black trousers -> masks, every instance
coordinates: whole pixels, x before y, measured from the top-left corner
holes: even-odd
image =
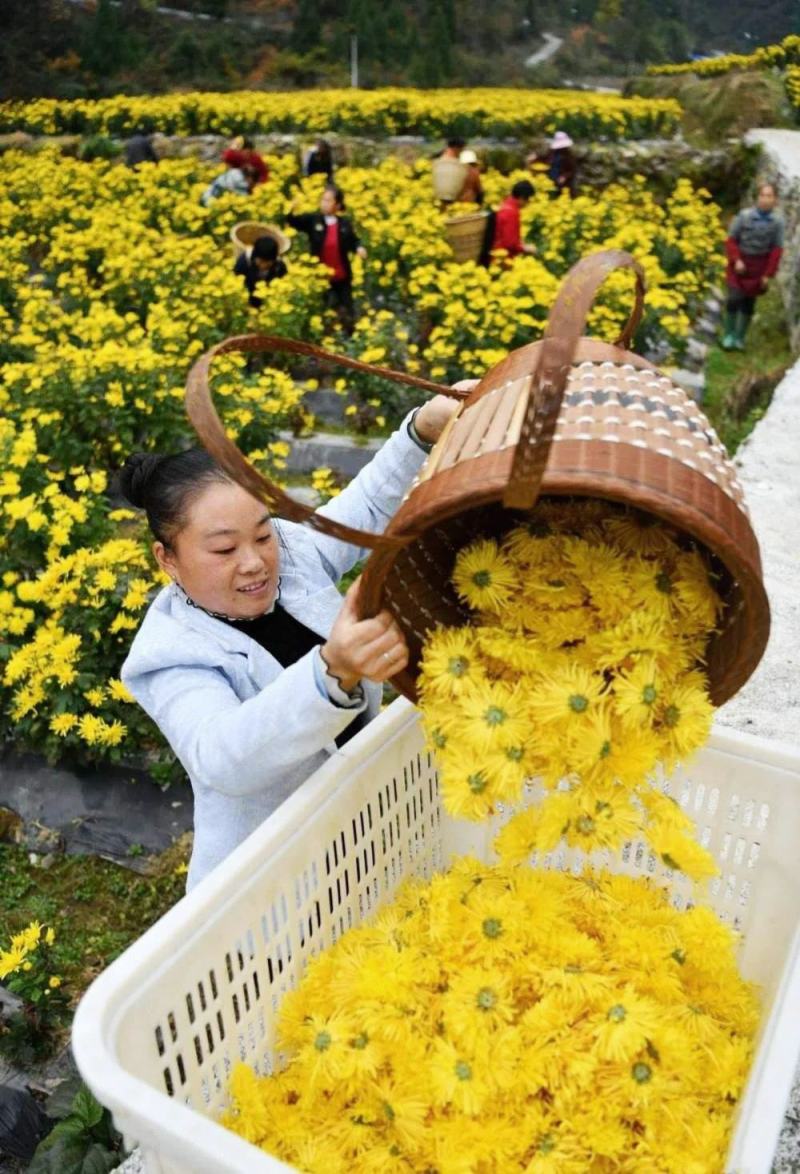
[[[742,313],[747,319],[752,318],[755,309],[756,295],[747,295],[737,288],[729,287],[726,305],[726,309],[731,313]]]
[[[333,309],[337,314],[343,329],[348,335],[353,333],[355,321],[355,310],[352,291],[352,283],[348,279],[338,281],[331,281],[325,295],[325,308]]]

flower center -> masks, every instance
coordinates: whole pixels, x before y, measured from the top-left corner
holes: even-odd
[[[446,745],[448,740],[446,735],[441,732],[438,728],[432,731],[431,738],[434,745],[437,749],[443,749]]]
[[[545,1133],[540,1139],[538,1145],[538,1152],[543,1155],[549,1155],[555,1148],[555,1141],[550,1133]]]
[[[657,590],[665,594],[671,594],[673,587],[672,582],[669,576],[665,571],[661,571],[656,575],[655,583]]]
[[[607,1018],[610,1022],[619,1023],[625,1020],[627,1013],[624,1007],[619,1004],[614,1006],[608,1011]]]
[[[644,704],[651,705],[655,702],[657,695],[656,687],[652,683],[645,686],[642,692],[642,700]]]
[[[489,571],[484,569],[476,572],[472,578],[474,584],[480,588],[487,588],[491,583],[491,575]]]
[[[368,1043],[368,1037],[367,1033],[363,1032],[353,1039],[352,1044],[353,1047],[359,1050],[365,1049]]]
[[[507,718],[507,714],[505,710],[498,706],[489,706],[484,714],[484,720],[488,726],[493,727],[503,724]]]
[[[330,1033],[325,1030],[318,1033],[314,1041],[314,1045],[315,1049],[321,1052],[325,1051],[330,1047],[332,1040]]]
[[[522,747],[511,746],[507,748],[505,752],[508,759],[513,762],[518,762],[522,761],[524,755],[524,751]]]
[[[465,675],[469,668],[469,659],[463,656],[457,656],[450,659],[448,663],[448,672],[453,676],[459,678]]]
[[[484,987],[478,991],[476,999],[476,1004],[479,1009],[486,1011],[493,1009],[497,1003],[497,997],[494,991],[489,988]]]
[[[669,728],[674,728],[679,722],[681,714],[680,709],[674,705],[667,706],[664,716],[665,725]]]
[[[457,1077],[460,1081],[472,1080],[472,1070],[470,1065],[466,1062],[461,1060],[456,1063],[454,1070]]]
[[[644,1084],[650,1081],[652,1077],[652,1070],[650,1066],[643,1062],[638,1062],[631,1068],[631,1074],[634,1080],[639,1084]]]
[[[486,918],[482,924],[482,929],[485,936],[490,939],[497,939],[502,935],[503,929],[501,920],[496,918]]]
[[[682,966],[686,960],[686,954],[684,950],[680,948],[676,948],[671,954],[670,957]]]
[[[569,697],[568,705],[571,710],[576,713],[584,713],[588,707],[588,698],[580,694],[574,694]]]
[[[481,794],[486,788],[487,784],[487,780],[483,772],[480,771],[468,776],[468,784],[471,792],[475,794]]]
[[[575,826],[578,832],[582,834],[590,834],[594,831],[596,826],[594,819],[590,816],[584,814],[577,818]]]

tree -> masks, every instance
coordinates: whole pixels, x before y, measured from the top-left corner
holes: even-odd
[[[300,0],[298,7],[291,38],[291,46],[297,53],[306,53],[318,46],[320,41],[320,33],[322,22],[319,0]]]

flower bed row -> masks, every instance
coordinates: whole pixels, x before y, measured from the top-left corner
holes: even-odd
[[[518,135],[529,137],[563,128],[574,136],[617,139],[673,135],[682,113],[677,101],[564,91],[503,89],[436,90],[392,89],[370,91],[346,90],[285,92],[186,93],[144,97],[120,96],[99,100],[38,99],[30,102],[0,103],[0,132],[21,130],[36,134],[81,133],[131,134],[141,124],[167,134],[282,132],[317,134],[334,131],[355,134],[439,136],[450,133],[499,137]]]

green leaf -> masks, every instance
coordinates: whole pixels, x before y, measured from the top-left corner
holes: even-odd
[[[79,1174],[107,1174],[121,1164],[122,1157],[120,1153],[110,1151],[104,1146],[95,1141],[86,1152]]]
[[[84,1140],[61,1136],[57,1138],[47,1149],[44,1142],[39,1146],[29,1167],[27,1174],[82,1174],[86,1152],[86,1144]],[[44,1141],[50,1141],[51,1136]]]
[[[76,1095],[84,1086],[80,1077],[76,1074],[66,1078],[56,1087],[47,1100],[45,1107],[48,1116],[52,1119],[58,1121],[70,1115],[73,1101]]]
[[[87,1129],[99,1124],[104,1112],[104,1108],[96,1099],[87,1087],[83,1086],[76,1095],[73,1101],[71,1112],[82,1121]]]

